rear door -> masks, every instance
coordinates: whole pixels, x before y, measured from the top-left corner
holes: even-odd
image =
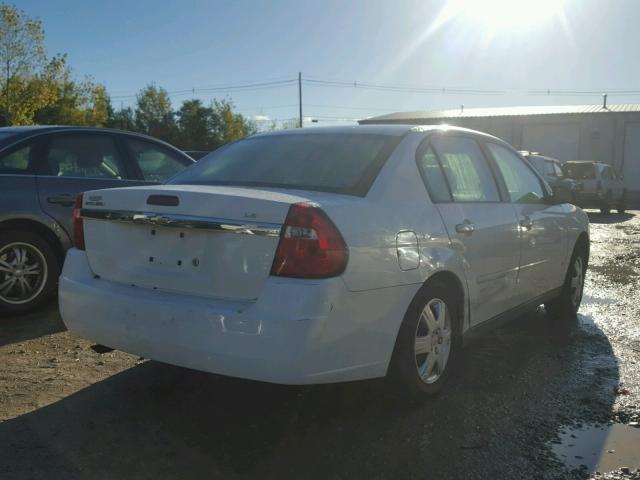
[[[563,273],[566,269],[565,260],[566,247],[564,243],[566,239],[563,233],[563,225],[566,214],[562,205],[550,205],[546,203],[549,193],[541,180],[524,160],[506,146],[491,142],[485,142],[486,147],[503,179],[513,208],[518,219],[518,229],[520,237],[521,253],[516,294],[520,303],[530,300],[547,292],[560,285],[563,279]]]
[[[475,325],[493,317],[515,306],[513,296],[515,291],[520,250],[516,216],[511,205],[502,200],[492,169],[475,139],[469,136],[443,133],[430,137],[430,146],[418,152],[418,162],[432,197],[442,216],[453,246],[463,259],[470,300],[471,324]],[[445,191],[442,187],[443,181],[428,173],[433,170],[434,162],[438,163],[446,183]]]
[[[37,142],[27,140],[0,153],[0,219],[24,216],[36,216],[40,211],[33,167],[33,160],[37,155]]]
[[[123,154],[112,135],[96,132],[65,132],[47,136],[42,147],[42,154],[38,160],[36,179],[40,204],[43,211],[52,217],[70,234],[72,229],[72,212],[77,194],[84,191],[125,186],[132,186],[144,184],[141,180],[133,180]]]

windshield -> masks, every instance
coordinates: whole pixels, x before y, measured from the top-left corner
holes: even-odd
[[[567,177],[574,179],[580,180],[595,179],[595,171],[593,163],[567,163],[563,165],[563,170]]]
[[[384,163],[402,137],[376,134],[289,134],[252,137],[229,145],[210,154],[191,167],[180,173],[167,183],[174,184],[231,185],[314,190],[364,196]]]

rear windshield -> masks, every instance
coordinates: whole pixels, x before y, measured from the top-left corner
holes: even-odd
[[[171,179],[170,184],[229,185],[314,190],[362,196],[366,194],[382,166],[402,137],[376,134],[309,134],[287,134],[251,137],[229,145],[213,152]]]
[[[595,177],[595,172],[594,165],[590,163],[567,163],[563,165],[563,169],[566,176],[570,178],[579,180],[594,179]]]

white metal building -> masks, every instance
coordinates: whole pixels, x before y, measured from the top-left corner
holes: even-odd
[[[485,132],[501,138],[520,150],[536,151],[563,161],[572,160],[591,160],[610,164],[623,174],[630,203],[640,204],[640,104],[620,105],[582,105],[481,108],[449,110],[426,112],[401,112],[360,120],[361,124],[395,123],[424,125],[445,124],[465,127]]]

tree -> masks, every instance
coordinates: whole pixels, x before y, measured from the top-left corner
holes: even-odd
[[[137,96],[137,100],[134,114],[136,129],[139,131],[164,140],[168,142],[173,142],[177,137],[177,131],[174,114],[171,105],[171,101],[167,91],[161,87],[157,87],[152,83],[142,90]]]
[[[14,6],[1,4],[0,9],[0,82],[4,98],[2,112],[3,124],[10,125],[14,123],[14,115],[17,109],[21,110],[20,122],[24,120],[23,116],[34,107],[23,108],[25,102],[37,105],[47,101],[40,96],[47,96],[47,89],[41,90],[42,82],[36,78],[39,73],[46,69],[47,63],[46,51],[44,45],[44,33],[40,20],[36,18],[30,18],[25,13]]]
[[[216,148],[220,145],[220,141],[215,134],[213,130],[213,109],[210,107],[205,107],[199,99],[193,99],[189,100],[185,100],[180,108],[176,113],[179,132],[177,142],[180,148],[187,150],[212,150]]]
[[[227,100],[214,100],[212,104],[213,116],[213,129],[221,144],[230,143],[246,136],[251,135],[257,132],[257,128],[254,122],[246,118],[242,115],[233,111],[234,106],[232,102]]]
[[[4,125],[25,125],[32,124],[37,113],[48,106],[56,100],[57,96],[57,81],[60,74],[63,63],[61,57],[54,57],[44,68],[39,74],[28,77],[16,77],[12,79],[11,86],[12,95],[11,93],[10,121],[7,123],[7,117],[3,115],[2,118]]]
[[[117,111],[112,111],[109,119],[107,123],[107,127],[114,128],[124,130],[133,131],[137,131],[133,109],[131,107],[122,108]]]
[[[64,56],[57,66],[57,73],[47,80],[50,89],[53,89],[54,95],[49,100],[48,104],[35,113],[34,118],[37,123],[46,124],[93,126],[101,127],[107,124],[112,112],[110,99],[104,86],[96,83],[92,79],[88,78],[83,81],[74,81],[70,70],[66,65]]]

